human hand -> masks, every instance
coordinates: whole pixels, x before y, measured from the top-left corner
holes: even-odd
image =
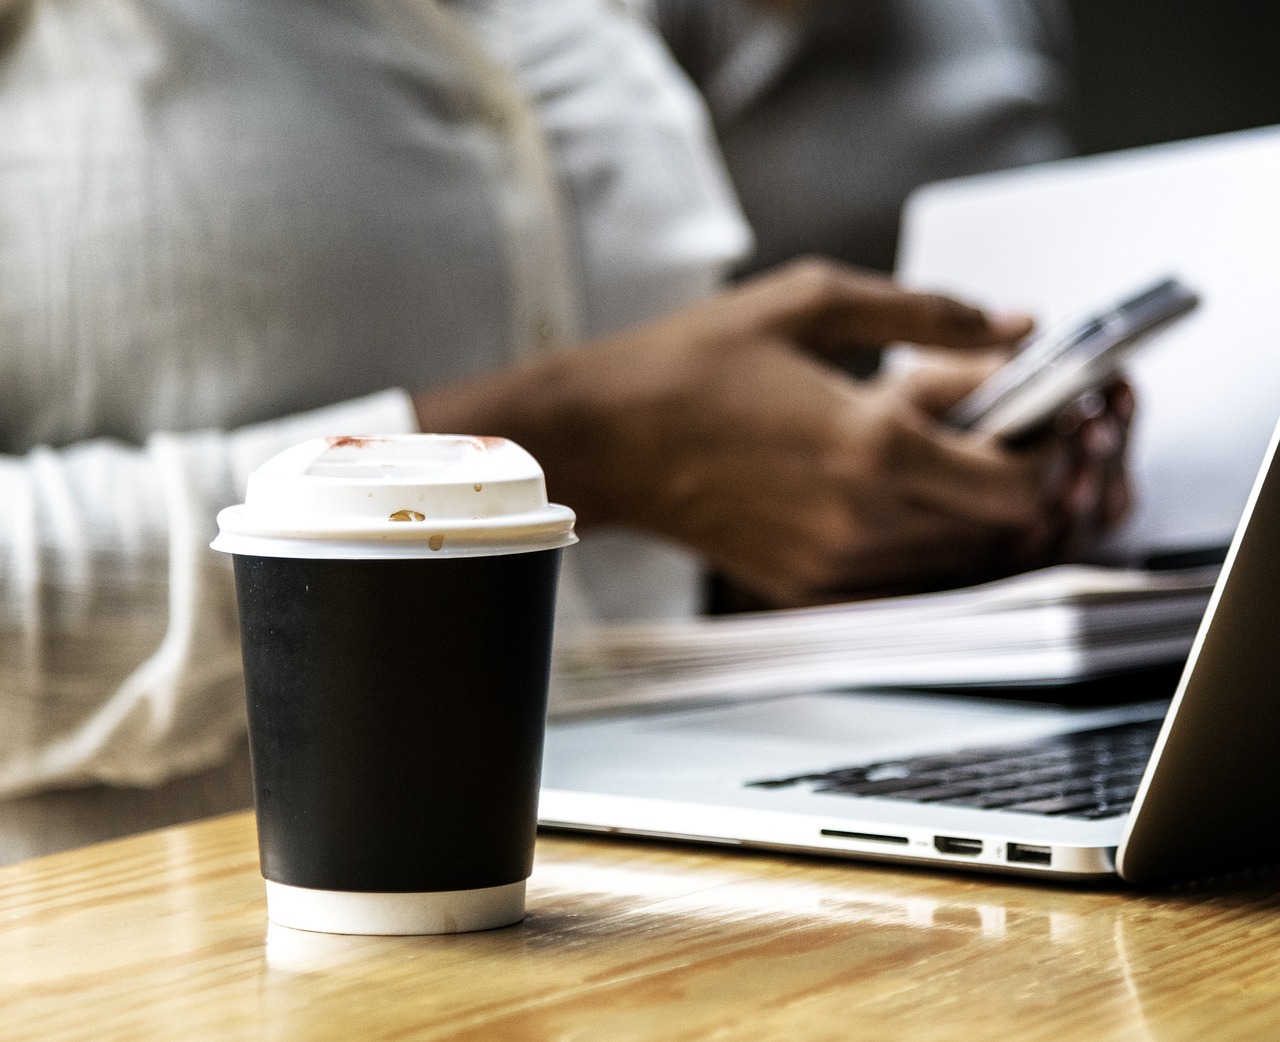
[[[1125,461],[1136,401],[1132,386],[1126,380],[1118,380],[1102,390],[1085,395],[1070,406],[1057,418],[1052,436],[1067,446],[1068,474],[1065,490],[1059,502],[1060,536],[1052,555],[1060,559],[1075,559],[1096,544],[1100,536],[1126,516],[1132,507],[1132,491]]]
[[[524,444],[543,464],[552,496],[576,509],[583,526],[608,522],[642,528],[690,547],[737,584],[780,606],[962,580],[1032,561],[1064,538],[1066,497],[1080,468],[1072,469],[1066,435],[1019,453],[946,429],[937,416],[981,381],[994,363],[981,357],[859,383],[830,364],[851,350],[898,340],[970,350],[1012,344],[1031,328],[1029,318],[995,318],[946,297],[904,292],[886,280],[823,262],[789,265],[656,323],[463,386],[418,396],[425,427],[504,434]],[[1081,511],[1097,487],[1081,479],[1077,493]]]
[[[1126,457],[1135,406],[1134,390],[1125,378],[1117,378],[1105,387],[1084,395],[1068,406],[1034,440],[1020,442],[1013,452],[1039,468],[1045,508],[1036,523],[1011,544],[1003,565],[993,562],[997,570],[1014,571],[1080,558],[1097,545],[1101,535],[1127,516],[1133,502]],[[961,361],[935,352],[918,356],[930,360],[916,370],[901,391],[932,416],[942,418],[973,388],[974,361]],[[994,443],[987,435],[968,435]]]

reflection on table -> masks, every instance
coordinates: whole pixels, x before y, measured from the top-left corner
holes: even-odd
[[[1280,1036],[1280,909],[1274,879],[1262,878],[1161,893],[1068,889],[993,878],[953,876],[844,862],[543,835],[523,925],[482,934],[413,938],[339,937],[274,928],[266,923],[251,815],[237,815],[0,869],[0,1039],[399,1039],[502,1040],[907,1039],[1095,1040],[1256,1039]]]

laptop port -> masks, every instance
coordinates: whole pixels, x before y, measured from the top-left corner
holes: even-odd
[[[966,856],[976,856],[981,854],[983,850],[983,842],[977,839],[941,836],[934,836],[934,845],[937,851],[947,854]]]
[[[905,846],[908,842],[908,838],[904,836],[877,834],[828,829],[821,829],[821,835],[826,836],[863,841],[887,843]]]
[[[1021,863],[1047,865],[1051,864],[1051,848],[1047,846],[1032,845],[1012,842],[1007,844],[1006,853],[1007,861],[1013,863]]]

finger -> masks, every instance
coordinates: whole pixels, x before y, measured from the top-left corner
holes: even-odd
[[[1105,434],[1095,432],[1086,440],[1090,456],[1086,463],[1097,470],[1099,487],[1096,526],[1100,533],[1119,522],[1131,509],[1132,497],[1125,457],[1127,430],[1118,417],[1110,416],[1101,421],[1095,421],[1095,425],[1105,431]]]
[[[1102,520],[1104,529],[1112,527],[1129,515],[1133,505],[1133,491],[1125,458],[1136,409],[1136,395],[1132,385],[1125,380],[1118,380],[1107,389],[1108,412],[1114,419],[1119,439],[1119,448],[1107,469],[1104,481],[1103,515]]]
[[[1053,440],[1026,452],[1015,453],[983,439],[953,433],[924,417],[920,425],[904,425],[897,436],[901,443],[893,451],[896,458],[885,463],[897,476],[904,494],[936,510],[974,522],[1025,531],[1040,520],[1059,491],[1055,485],[1070,469],[1065,446]]]
[[[798,261],[760,278],[751,285],[743,299],[760,319],[783,334],[794,336],[812,348],[833,355],[851,347],[874,347],[897,341],[956,348],[974,348],[1015,343],[1032,329],[1033,320],[1026,315],[995,315],[946,295],[907,291],[886,278],[823,260]]]
[[[1104,415],[1108,407],[1105,395],[1097,390],[1087,392],[1079,396],[1061,410],[1053,420],[1052,429],[1060,437],[1069,438],[1074,436],[1089,423]]]
[[[1112,383],[1105,391],[1109,410],[1119,419],[1126,428],[1130,426],[1136,410],[1136,393],[1132,385],[1126,379],[1119,379]]]
[[[1070,437],[1083,425],[1100,417],[1109,416],[1118,426],[1121,433],[1127,436],[1135,410],[1136,400],[1133,388],[1126,380],[1118,379],[1105,387],[1090,391],[1080,396],[1062,410],[1055,419],[1054,430],[1061,436]]]
[[[1133,498],[1132,489],[1126,472],[1122,470],[1108,481],[1104,497],[1103,520],[1104,529],[1111,528],[1128,516],[1133,506]]]
[[[930,416],[939,417],[945,414],[999,368],[1005,358],[1004,354],[997,355],[961,356],[930,354],[927,362],[894,376],[884,376],[883,380],[895,382],[901,395]]]

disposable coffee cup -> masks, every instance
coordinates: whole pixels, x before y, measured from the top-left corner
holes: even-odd
[[[542,471],[533,457],[509,440],[458,436],[409,435],[314,439],[278,455],[250,476],[245,503],[221,511],[215,549],[232,554],[240,618],[260,855],[270,921],[283,926],[321,932],[359,934],[449,933],[497,928],[523,919],[525,884],[532,867],[556,587],[561,549],[575,542],[572,511],[548,502]]]

